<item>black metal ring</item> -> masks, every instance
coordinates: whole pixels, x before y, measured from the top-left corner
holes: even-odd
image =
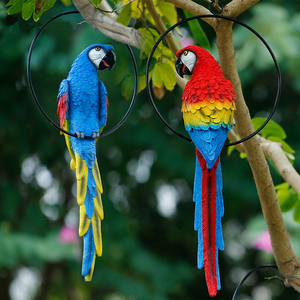
[[[279,268],[275,265],[262,265],[264,266],[260,266],[255,268],[248,272],[245,276],[240,282],[237,287],[234,293],[232,300],[235,300],[239,291],[239,290],[242,285],[250,275],[261,269],[266,268],[273,268],[277,269]]]
[[[213,12],[211,6],[211,5],[215,3],[215,0],[212,0],[209,4],[209,10],[212,14],[217,15],[223,14],[222,13],[224,8],[223,4],[219,1],[218,3],[221,8],[221,11],[216,13]]]
[[[249,30],[257,36],[264,44],[268,50],[273,60],[276,67],[277,73],[277,93],[273,107],[271,112],[266,120],[258,129],[248,136],[237,141],[229,143],[224,144],[224,147],[232,146],[246,141],[254,136],[258,133],[265,127],[272,117],[278,105],[281,89],[281,75],[278,63],[273,52],[270,47],[261,35],[252,28],[244,23],[235,19],[225,16],[221,15],[217,15],[211,14],[213,15],[201,15],[195,16],[182,20],[175,24],[165,31],[157,41],[152,50],[148,58],[146,68],[146,80],[148,96],[150,100],[155,111],[164,124],[175,134],[189,142],[192,142],[191,139],[181,134],[170,126],[167,122],[162,116],[158,110],[154,102],[151,92],[149,81],[149,73],[150,63],[153,55],[158,45],[167,34],[172,30],[182,24],[187,22],[191,20],[203,18],[219,18],[228,20],[241,25]]]
[[[38,99],[35,93],[32,82],[30,66],[31,66],[31,57],[34,46],[39,36],[47,25],[54,20],[62,16],[79,13],[79,11],[69,11],[57,15],[52,18],[43,25],[37,33],[34,38],[29,49],[27,63],[27,76],[30,89],[31,93],[36,104],[38,108],[44,117],[56,128],[62,132],[71,136],[76,137],[78,136],[65,130],[52,121],[45,112],[42,108]],[[136,99],[138,83],[138,74],[136,61],[133,53],[129,45],[126,44],[128,50],[130,54],[133,64],[135,77],[135,81],[134,90],[131,102],[129,107],[126,113],[119,123],[109,130],[99,135],[99,137],[103,137],[108,135],[118,129],[125,121],[129,115],[132,109]],[[93,139],[93,137],[85,136],[84,139]]]

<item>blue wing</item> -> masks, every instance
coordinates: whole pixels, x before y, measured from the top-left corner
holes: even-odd
[[[103,82],[101,81],[99,81],[99,95],[100,105],[99,110],[100,108],[99,120],[100,134],[103,129],[103,128],[106,124],[107,120],[108,99],[107,95],[107,91]]]

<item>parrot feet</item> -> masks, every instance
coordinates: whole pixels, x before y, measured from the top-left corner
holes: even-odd
[[[100,134],[99,132],[93,132],[92,137],[92,138],[97,139],[99,138]]]
[[[75,132],[76,135],[78,139],[84,139],[84,133],[82,132]]]

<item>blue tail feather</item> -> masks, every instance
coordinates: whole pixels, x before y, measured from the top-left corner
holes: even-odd
[[[216,184],[217,188],[216,207],[216,247],[221,250],[224,250],[224,244],[222,230],[221,217],[225,216],[224,215],[224,205],[222,191],[223,186],[221,168],[221,163],[219,158],[219,162],[218,167],[216,171]]]
[[[196,154],[196,165],[194,183],[193,201],[195,202],[195,212],[194,229],[199,232],[198,233],[198,242],[197,261],[197,265],[200,270],[204,267],[203,250],[202,224],[202,170],[200,166],[200,164]]]
[[[89,228],[86,234],[84,235],[83,240],[83,253],[82,272],[82,276],[86,276],[91,268],[92,266],[95,253],[95,248],[94,239],[93,235],[92,224],[90,224]]]
[[[94,180],[92,171],[90,168],[88,171],[88,177],[87,190],[85,199],[84,203],[86,212],[88,218],[91,219],[94,213],[94,202],[93,198],[96,197],[96,192],[97,194],[96,187],[95,180]]]
[[[195,203],[195,217],[194,226],[196,231],[198,231],[198,242],[197,265],[200,270],[204,267],[203,239],[202,226],[202,180],[203,172],[199,162],[196,154],[196,164],[194,184],[193,200]],[[216,254],[216,267],[217,289],[219,290],[221,289],[220,274],[219,269],[218,254],[218,250],[224,250],[224,243],[223,239],[222,230],[221,218],[224,214],[224,206],[222,192],[222,185],[223,187],[220,159],[216,171],[216,225],[216,244],[215,248]]]

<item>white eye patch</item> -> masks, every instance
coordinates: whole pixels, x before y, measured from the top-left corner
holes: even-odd
[[[104,57],[106,54],[106,52],[102,49],[101,48],[98,52],[96,49],[98,48],[94,48],[92,49],[88,52],[88,56],[91,61],[96,67],[97,69],[99,66],[101,61]]]
[[[180,57],[185,66],[189,69],[190,72],[192,72],[195,66],[196,61],[197,57],[196,56],[193,52],[189,51],[184,51],[181,55],[181,57]]]

